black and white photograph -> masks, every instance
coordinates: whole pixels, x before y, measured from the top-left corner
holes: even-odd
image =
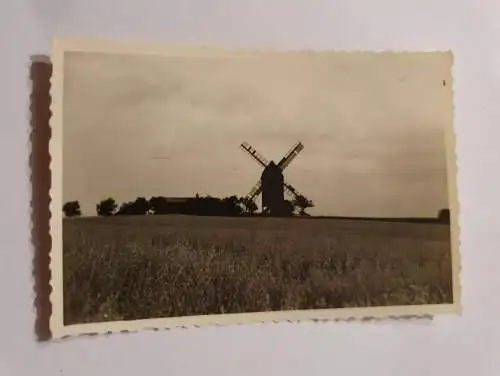
[[[264,51],[212,52],[208,47],[191,54],[173,49],[119,48],[74,48],[66,44],[54,61],[52,138],[52,280],[55,315],[61,326],[122,323],[152,319],[168,319],[195,324],[210,315],[216,323],[232,316],[236,322],[251,321],[251,314],[264,314],[271,320],[300,318],[373,316],[368,308],[391,314],[454,312],[458,304],[458,234],[453,131],[453,57],[451,52],[406,52]]]

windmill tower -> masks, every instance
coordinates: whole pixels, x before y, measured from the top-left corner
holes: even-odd
[[[263,213],[273,216],[279,216],[284,214],[286,210],[285,191],[293,197],[303,196],[293,187],[285,181],[283,172],[297,155],[305,148],[301,142],[296,143],[283,157],[277,164],[273,161],[268,162],[256,149],[246,142],[239,146],[244,150],[258,163],[264,168],[260,179],[248,194],[246,199],[253,200],[261,193],[262,199],[262,209]]]
[[[262,197],[262,207],[268,209],[272,212],[277,212],[279,205],[283,206],[284,200],[284,177],[282,171],[272,160],[264,169],[261,175]]]

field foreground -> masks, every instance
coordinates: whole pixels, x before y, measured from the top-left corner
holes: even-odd
[[[299,219],[160,216],[122,217],[65,219],[63,224],[64,306],[65,324],[223,313],[233,313],[301,309],[452,303],[452,281],[449,225],[342,221],[329,219],[305,220]]]

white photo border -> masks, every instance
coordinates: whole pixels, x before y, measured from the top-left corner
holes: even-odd
[[[64,52],[75,51],[114,54],[126,54],[205,57],[241,57],[263,53],[314,53],[318,52],[347,53],[355,52],[378,53],[408,53],[437,52],[450,54],[452,70],[454,57],[452,51],[396,51],[392,50],[380,51],[337,50],[327,51],[281,51],[251,48],[240,49],[209,46],[151,44],[138,41],[115,41],[107,39],[55,37],[53,41],[51,58],[52,72],[50,93],[51,97],[51,138],[49,143],[51,179],[50,198],[50,232],[52,247],[50,253],[51,290],[50,297],[52,312],[50,319],[50,328],[52,339],[58,339],[86,334],[100,334],[116,332],[127,332],[151,329],[170,329],[181,327],[259,323],[264,322],[294,322],[308,320],[332,320],[337,321],[390,319],[405,320],[433,316],[439,314],[461,314],[461,301],[459,237],[459,205],[457,191],[457,171],[455,147],[455,135],[453,121],[446,133],[447,166],[448,172],[448,192],[450,212],[451,240],[451,256],[453,280],[453,303],[447,304],[371,307],[325,309],[210,315],[93,323],[69,325],[64,325],[63,302],[62,229],[62,169],[63,147],[62,129],[64,64]]]

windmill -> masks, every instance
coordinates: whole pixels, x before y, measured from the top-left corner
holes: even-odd
[[[285,191],[293,197],[297,199],[301,198],[305,200],[305,196],[299,193],[295,188],[285,181],[283,172],[297,155],[305,148],[301,142],[297,142],[283,157],[277,164],[273,161],[268,162],[256,149],[246,142],[244,142],[239,146],[246,152],[258,163],[264,168],[261,177],[246,197],[247,200],[254,200],[260,193],[262,197],[262,209],[263,213],[271,215],[280,215],[284,213],[285,207],[285,202],[284,195]]]

